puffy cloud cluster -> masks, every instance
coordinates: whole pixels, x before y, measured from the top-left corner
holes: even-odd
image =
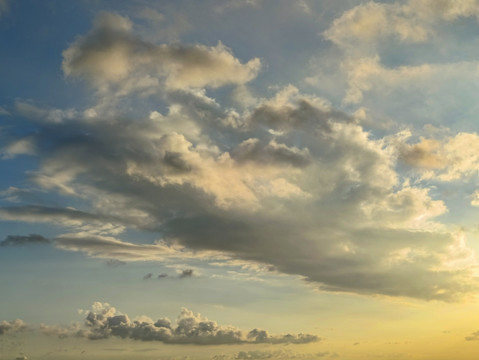
[[[255,77],[261,66],[260,60],[256,58],[244,64],[232,55],[231,51],[220,43],[215,47],[209,47],[201,45],[159,45],[145,41],[134,34],[132,22],[127,18],[113,13],[103,13],[97,17],[93,29],[85,36],[79,38],[67,49],[63,53],[64,58],[62,66],[66,76],[84,77],[102,92],[113,88],[120,94],[126,94],[132,91],[151,92],[159,92],[163,82],[169,89],[177,89],[211,87],[217,87],[228,84],[244,84]]]
[[[77,335],[86,337],[93,340],[103,339],[111,337],[117,337],[145,341],[158,341],[170,344],[188,344],[209,345],[255,343],[262,343],[279,344],[292,343],[299,344],[319,341],[318,336],[305,334],[293,335],[289,334],[283,335],[270,335],[267,331],[255,329],[247,333],[233,326],[223,326],[184,308],[178,317],[175,326],[169,319],[165,318],[154,321],[144,316],[137,320],[132,320],[125,314],[119,314],[113,306],[96,302],[93,306],[93,310],[89,312],[85,320],[86,329],[78,331]]]
[[[307,334],[271,334],[264,330],[256,329],[246,332],[236,327],[221,325],[187,309],[182,310],[174,324],[167,318],[162,318],[155,321],[144,315],[132,320],[125,314],[120,313],[113,307],[107,303],[95,302],[92,306],[92,310],[87,312],[83,325],[75,323],[67,327],[52,325],[29,326],[21,320],[7,321],[0,322],[0,336],[9,333],[15,333],[27,330],[36,331],[44,335],[57,337],[61,339],[72,337],[82,337],[92,340],[108,339],[113,337],[118,338],[145,341],[158,341],[167,344],[185,344],[208,345],[237,344],[304,344],[321,341],[318,336]]]
[[[2,335],[8,332],[12,332],[12,333],[24,331],[28,328],[27,327],[26,323],[19,319],[17,319],[13,321],[4,321],[0,322],[0,335]]]

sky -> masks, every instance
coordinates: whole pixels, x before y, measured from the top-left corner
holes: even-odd
[[[377,1],[347,0],[155,0],[0,0],[0,360],[62,359],[249,360],[261,359],[428,360],[476,360],[479,349],[479,120],[479,0],[399,0]]]

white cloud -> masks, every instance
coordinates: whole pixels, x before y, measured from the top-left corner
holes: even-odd
[[[479,2],[475,0],[410,0],[408,1],[397,1],[390,3],[383,3],[371,1],[357,6],[347,11],[338,18],[334,20],[331,26],[324,34],[326,38],[351,51],[357,41],[362,42],[366,47],[368,42],[373,43],[392,37],[402,42],[421,43],[433,36],[441,21],[453,21],[460,17],[479,17]]]
[[[1,159],[11,159],[19,155],[35,155],[35,144],[33,138],[24,138],[15,141],[11,143],[2,149],[1,150]]]
[[[184,259],[208,259],[212,258],[219,259],[227,257],[220,253],[212,251],[193,251],[178,245],[173,245],[160,241],[150,245],[143,245],[122,241],[110,236],[103,236],[84,232],[82,233],[73,233],[60,235],[53,240],[53,244],[58,248],[71,251],[79,251],[84,252],[93,257],[105,259],[115,259],[121,261],[170,261]]]

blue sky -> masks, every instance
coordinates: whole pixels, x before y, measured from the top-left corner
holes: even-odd
[[[55,1],[0,0],[0,301],[0,359],[132,359],[373,359],[474,359],[479,333],[476,325],[478,278],[479,139],[477,122],[479,86],[479,2],[475,0],[317,1],[220,0],[196,1]]]

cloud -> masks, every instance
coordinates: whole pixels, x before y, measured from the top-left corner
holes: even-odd
[[[13,333],[25,331],[27,327],[26,323],[19,319],[17,319],[13,321],[4,321],[0,322],[0,335],[4,335],[6,333],[11,332]]]
[[[115,234],[123,231],[124,227],[118,222],[125,222],[126,219],[118,219],[107,215],[97,214],[93,214],[72,208],[61,208],[36,205],[21,206],[10,206],[0,207],[0,219],[14,221],[56,223],[65,226],[79,228],[85,230],[94,230],[100,234],[106,231]],[[13,193],[15,194],[20,192],[15,190]],[[26,193],[24,191],[20,193]]]
[[[440,140],[432,138],[421,138],[420,141],[414,144],[404,144],[400,149],[400,159],[407,164],[412,166],[420,171],[424,179],[432,179],[447,182],[454,181],[479,175],[479,136],[475,133],[468,133],[462,132],[452,136],[446,137]]]
[[[20,246],[34,244],[48,244],[52,242],[48,239],[40,235],[36,234],[31,234],[27,236],[12,235],[8,235],[4,240],[0,242],[0,246]]]
[[[215,47],[209,47],[201,45],[171,45],[163,44],[159,45],[142,40],[133,32],[133,24],[128,18],[112,13],[102,13],[96,19],[92,30],[85,36],[79,38],[67,49],[63,53],[62,69],[67,76],[82,77],[86,79],[94,86],[102,92],[114,88],[121,94],[126,94],[133,91],[149,91],[159,88],[161,80],[169,89],[177,89],[211,87],[215,88],[228,84],[244,84],[255,77],[261,66],[260,60],[256,58],[244,64],[232,55],[231,51],[220,43]]]
[[[261,2],[261,0],[229,0],[227,1],[226,1],[220,5],[216,6],[214,10],[215,12],[222,13],[239,9],[245,7],[245,6],[258,7]]]
[[[220,325],[187,309],[183,309],[176,321],[176,326],[167,318],[160,319],[155,322],[144,315],[140,320],[132,320],[125,314],[118,314],[115,308],[106,303],[95,302],[93,306],[93,310],[89,312],[85,320],[85,328],[77,332],[77,336],[81,336],[93,340],[104,339],[112,337],[117,337],[145,341],[157,341],[169,344],[186,344],[209,345],[234,344],[257,343],[283,344],[292,343],[305,343],[316,342],[320,340],[318,336],[305,334],[293,335],[270,335],[266,331],[256,329],[246,333],[236,327]]]
[[[301,353],[297,353],[290,350],[283,350],[269,351],[241,351],[235,354],[229,355],[216,355],[212,356],[211,360],[245,360],[268,359],[284,360],[291,359],[311,359],[327,357],[335,357],[336,354],[327,352],[322,352],[315,354]]]
[[[7,146],[1,149],[1,159],[11,159],[19,155],[35,155],[35,149],[34,142],[32,138],[25,138],[23,139],[17,140],[11,143]]]
[[[412,183],[398,173],[398,160],[415,167],[426,166],[444,177],[464,176],[467,161],[448,163],[437,151],[434,141],[413,145],[407,144],[403,133],[372,136],[352,115],[334,108],[326,99],[302,93],[292,85],[280,89],[269,98],[258,98],[240,110],[223,104],[226,94],[213,98],[208,89],[228,84],[241,86],[255,77],[261,63],[256,59],[243,63],[225,46],[155,44],[140,37],[130,19],[110,12],[97,17],[90,32],[78,38],[64,52],[63,70],[67,76],[83,78],[97,89],[98,103],[84,110],[43,109],[29,104],[17,103],[17,112],[36,124],[37,151],[41,160],[38,168],[29,174],[33,185],[52,195],[62,194],[66,202],[81,203],[82,209],[22,205],[0,207],[0,217],[7,220],[48,222],[67,227],[54,238],[53,245],[64,250],[83,252],[92,257],[125,261],[162,261],[194,258],[240,260],[273,267],[280,272],[297,275],[325,290],[452,301],[461,299],[477,290],[477,282],[473,275],[477,262],[462,233],[451,229],[438,218],[448,212],[446,204],[424,183]],[[452,78],[471,71],[478,64],[471,63],[409,66],[390,68],[381,64],[380,57],[364,57],[344,64],[350,88],[348,101],[355,104],[372,91],[385,92],[391,87],[409,93],[411,82],[421,87],[424,82],[445,73]],[[399,5],[370,3],[350,14],[350,24],[363,19],[365,8],[388,19]],[[125,229],[157,233],[161,241],[141,245],[124,233]],[[147,91],[167,87],[155,105],[143,101]],[[399,20],[406,21],[401,9],[391,31],[398,32]],[[127,94],[127,105],[107,101]],[[459,140],[448,143],[459,154]],[[381,19],[371,18],[373,33]]]
[[[389,38],[394,38],[402,42],[420,43],[425,41],[435,34],[436,27],[443,21],[453,21],[460,17],[479,17],[479,2],[475,0],[448,0],[439,2],[434,0],[411,0],[407,1],[397,1],[389,3],[381,3],[372,1],[364,3],[344,12],[340,17],[334,20],[331,26],[324,34],[326,38],[343,47],[353,47],[355,42],[371,43]]]
[[[147,273],[149,274],[144,275],[143,279],[146,280],[150,279],[154,276],[153,275],[152,273]]]
[[[9,4],[10,0],[0,0],[0,17],[1,17],[8,13],[9,9]]]
[[[290,85],[269,99],[260,99],[255,107],[237,114],[237,127],[223,122],[228,112],[203,92],[180,92],[169,94],[171,105],[167,113],[149,112],[142,118],[98,113],[92,118],[78,117],[68,121],[40,125],[37,137],[50,146],[32,180],[42,189],[89,201],[83,210],[24,205],[0,208],[2,219],[54,223],[69,227],[72,231],[55,236],[53,245],[64,250],[84,252],[93,257],[126,261],[163,261],[179,259],[237,259],[272,266],[280,272],[298,275],[326,290],[454,301],[473,292],[476,286],[472,273],[476,262],[461,233],[450,231],[435,219],[448,211],[444,202],[431,196],[428,188],[401,181],[395,167],[398,159],[413,158],[406,150],[404,133],[374,139],[351,116],[335,109],[324,99],[302,94]],[[120,235],[126,227],[161,234],[162,241],[152,244],[137,244],[134,239],[123,240]],[[72,136],[76,141],[62,141]]]
[[[106,261],[106,265],[110,267],[116,267],[124,265],[126,265],[126,262],[116,259],[110,259]]]
[[[454,102],[447,98],[454,95],[450,88],[461,87],[465,89],[470,89],[473,81],[479,74],[477,61],[411,65],[405,65],[393,67],[389,67],[382,64],[379,55],[356,57],[344,62],[343,67],[346,71],[347,81],[349,85],[344,102],[353,104],[364,103],[368,106],[371,98],[376,99],[380,97],[386,102],[375,109],[389,108],[396,108],[393,103],[389,102],[387,97],[383,97],[384,93],[395,94],[394,101],[404,101],[412,106],[416,116],[434,120],[433,116],[428,117],[417,111],[424,111],[424,104],[420,103],[426,98],[430,99],[429,108],[433,113],[445,108],[458,108],[458,110],[463,106],[463,102],[459,101]],[[461,79],[462,83],[454,83]]]
[[[479,331],[477,331],[466,337],[465,338],[466,341],[478,341],[479,339]]]
[[[192,269],[186,269],[182,271],[179,276],[180,279],[191,277],[193,277],[193,274],[194,270]]]
[[[64,250],[85,252],[90,256],[105,259],[115,259],[122,262],[137,261],[165,261],[169,260],[194,258],[198,259],[219,258],[228,258],[220,253],[209,251],[193,251],[184,247],[168,244],[163,241],[159,241],[151,245],[144,245],[123,241],[113,237],[103,236],[87,233],[70,233],[57,236],[53,241],[53,245]],[[145,275],[145,278],[151,278],[152,273]]]
[[[275,140],[271,140],[268,144],[261,144],[259,140],[251,138],[244,141],[235,148],[231,154],[233,159],[240,162],[254,161],[265,165],[277,163],[290,165],[296,167],[303,167],[309,165],[311,161],[308,149],[299,149],[295,147],[289,147],[283,144],[278,144]]]

